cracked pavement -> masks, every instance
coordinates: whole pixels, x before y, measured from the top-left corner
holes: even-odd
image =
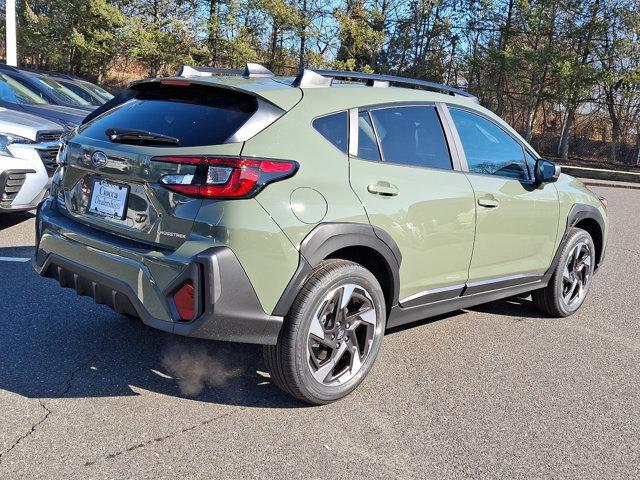
[[[309,408],[282,394],[268,381],[259,348],[175,337],[141,325],[33,273],[29,263],[0,262],[3,283],[0,298],[0,479],[144,478],[490,478],[639,478],[640,472],[640,340],[638,274],[640,263],[640,190],[591,187],[609,199],[611,228],[607,259],[581,312],[565,320],[542,318],[525,299],[496,302],[389,332],[376,366],[358,390],[344,401],[318,408]],[[32,255],[33,215],[25,214],[0,218],[0,257],[26,257]]]

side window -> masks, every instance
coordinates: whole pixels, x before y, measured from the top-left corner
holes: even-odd
[[[451,170],[452,166],[451,159],[442,127],[436,111],[434,107],[398,107],[370,111],[379,138],[384,162]]]
[[[340,150],[346,154],[348,150],[348,113],[346,111],[320,117],[315,119],[312,124],[315,130],[319,132],[322,136]]]
[[[357,156],[362,159],[379,161],[381,160],[376,138],[372,123],[368,112],[360,112],[358,118],[358,149]]]
[[[80,87],[72,83],[67,83],[57,82],[60,83],[87,102],[93,105],[99,106],[98,102],[94,98]]]
[[[459,135],[465,154],[470,172],[514,178],[520,180],[528,180],[529,176],[522,146],[504,131],[492,122],[478,115],[465,111],[452,108],[450,112]]]
[[[23,80],[24,79],[12,77],[15,81],[31,92],[38,96],[43,100],[47,100],[44,94],[40,91]]]
[[[4,80],[0,80],[0,98],[1,100],[13,103],[17,103],[17,95]]]

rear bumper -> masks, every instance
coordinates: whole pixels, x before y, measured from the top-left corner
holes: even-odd
[[[165,255],[138,249],[124,250],[120,244],[116,250],[121,254],[96,248],[96,243],[104,239],[105,234],[75,222],[56,211],[48,199],[39,207],[36,224],[37,249],[33,262],[34,268],[39,275],[56,279],[62,287],[75,289],[77,294],[92,297],[97,303],[107,305],[118,312],[140,318],[147,325],[165,331],[182,335],[225,341],[275,345],[283,318],[265,314],[250,282],[238,260],[230,248],[223,246],[210,247],[191,257],[185,258],[169,253]],[[196,295],[197,317],[189,322],[180,321],[171,295],[188,280],[192,281]]]

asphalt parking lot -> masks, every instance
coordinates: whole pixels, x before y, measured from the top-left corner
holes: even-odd
[[[367,381],[349,398],[326,407],[307,407],[278,392],[264,372],[260,348],[173,337],[140,324],[33,273],[29,262],[7,261],[31,256],[34,220],[31,214],[0,217],[0,326],[0,478],[318,478],[638,478],[640,474],[640,339],[638,276],[640,265],[640,190],[592,187],[609,199],[611,229],[606,263],[596,276],[589,297],[579,313],[565,320],[543,318],[526,300],[502,301],[426,321],[387,333],[379,359]]]

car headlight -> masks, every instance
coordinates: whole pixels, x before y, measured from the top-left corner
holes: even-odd
[[[65,165],[60,165],[55,171],[51,180],[50,196],[54,199],[59,209],[65,210],[66,208],[64,192],[62,185],[62,180],[63,180]]]
[[[0,133],[0,154],[9,156],[13,156],[13,155],[8,148],[9,145],[16,143],[23,144],[34,143],[33,141],[27,138],[16,135],[5,133]]]
[[[60,147],[56,156],[56,163],[60,166],[66,165],[67,161],[67,157],[68,143],[66,139],[62,139],[61,144],[60,142]]]

